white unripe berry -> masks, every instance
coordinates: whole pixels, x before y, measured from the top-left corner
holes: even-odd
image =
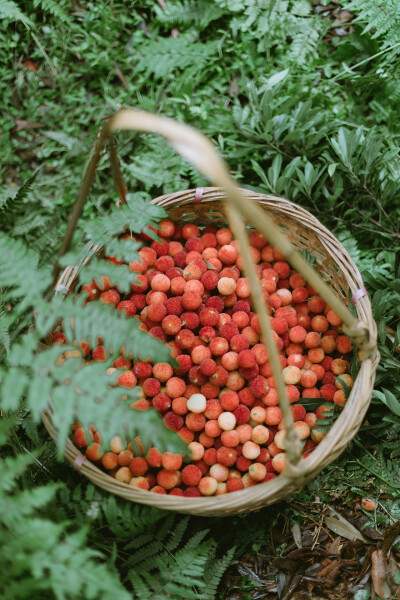
[[[298,367],[294,366],[286,366],[282,371],[282,373],[285,384],[289,385],[290,384],[295,385],[299,383],[301,379],[301,371]]]
[[[194,413],[198,414],[204,412],[207,403],[206,398],[203,394],[199,393],[195,393],[189,398],[187,402],[187,406],[188,410]]]
[[[221,429],[225,431],[228,431],[233,430],[236,424],[236,418],[234,414],[230,412],[224,412],[219,415],[218,420],[218,424]]]

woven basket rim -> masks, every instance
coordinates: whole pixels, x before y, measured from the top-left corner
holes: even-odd
[[[119,482],[85,458],[79,470],[91,480],[104,489],[130,500],[164,509],[201,515],[227,515],[256,509],[263,505],[272,503],[300,489],[328,464],[337,458],[356,433],[369,406],[375,372],[380,357],[377,353],[373,359],[367,358],[361,362],[353,388],[347,402],[338,418],[326,436],[302,463],[304,470],[301,477],[296,481],[282,474],[274,479],[233,493],[210,497],[192,498],[157,494],[136,488],[124,483]],[[360,272],[344,247],[324,225],[304,208],[286,199],[245,189],[240,189],[245,196],[258,201],[265,209],[277,211],[283,215],[288,214],[317,235],[322,247],[330,254],[334,253],[335,261],[339,263],[352,293],[364,286]],[[196,189],[190,189],[163,195],[153,199],[152,203],[162,206],[167,210],[186,205],[193,206]],[[376,338],[376,325],[372,316],[371,305],[368,296],[363,296],[357,304],[355,308],[360,319],[368,324],[372,336]],[[195,205],[200,212],[209,204],[223,201],[226,196],[222,188],[204,187],[202,201]],[[77,275],[79,266],[66,268],[59,281],[64,288],[70,289]],[[65,455],[68,461],[76,466],[77,458],[82,455],[68,438]],[[47,410],[43,416],[43,421],[52,438],[56,440],[56,433],[51,423],[51,415]],[[346,439],[339,452],[335,451],[338,439],[343,442],[343,435]],[[98,248],[88,248],[88,254],[98,252]],[[320,467],[323,457],[326,462]]]

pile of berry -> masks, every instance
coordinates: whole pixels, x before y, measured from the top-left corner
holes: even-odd
[[[125,388],[142,387],[142,398],[130,406],[135,409],[156,409],[163,417],[165,425],[176,432],[188,445],[189,463],[186,457],[152,448],[135,457],[131,446],[115,436],[107,445],[93,426],[90,444],[78,422],[72,429],[76,447],[86,448],[86,457],[102,466],[118,480],[140,488],[158,493],[185,496],[217,495],[240,490],[275,477],[285,469],[285,430],[273,376],[266,349],[260,339],[259,319],[252,310],[249,285],[241,273],[243,263],[231,231],[226,228],[207,227],[201,231],[191,222],[181,227],[166,219],[158,225],[160,241],[153,241],[145,234],[140,237],[148,244],[139,251],[140,260],[129,264],[130,270],[138,274],[129,294],[123,298],[107,278],[82,286],[88,301],[99,300],[141,321],[140,328],[167,343],[179,366],[174,368],[167,363],[133,362],[121,354],[108,372],[120,371],[117,384]],[[302,276],[292,270],[282,254],[272,247],[260,233],[253,231],[250,236],[250,250],[271,315],[271,323],[297,433],[304,444],[304,456],[308,455],[325,434],[316,427],[316,420],[324,417],[326,402],[342,406],[346,401],[342,383],[351,388],[353,381],[348,373],[351,345],[350,339],[342,333],[340,319],[306,282]],[[92,348],[86,343],[81,343],[86,360],[105,361],[106,355],[103,345]],[[306,412],[301,398],[319,398],[321,404],[315,412]],[[54,342],[66,343],[64,333],[53,333]],[[111,256],[107,258],[116,265],[122,263]]]

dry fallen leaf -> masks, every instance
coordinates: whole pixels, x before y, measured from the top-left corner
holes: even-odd
[[[326,547],[327,551],[335,555],[339,554],[340,547],[341,543],[341,538],[342,537],[338,536],[331,542],[326,545]]]
[[[340,520],[335,518],[329,517],[324,517],[324,520],[328,528],[338,535],[350,540],[360,540],[365,543],[369,543],[366,539],[356,528],[343,518]]]
[[[348,11],[344,10],[341,10],[336,16],[336,18],[332,25],[334,27],[350,21],[353,17],[353,14]]]
[[[384,589],[386,583],[386,588],[388,588],[386,582],[387,566],[387,559],[385,554],[383,550],[375,550],[372,554],[371,561],[372,564],[371,569],[371,574],[373,586],[375,592],[378,597],[382,600],[388,597]]]
[[[299,526],[298,523],[294,523],[292,527],[292,533],[295,543],[299,549],[302,548],[302,542],[301,531]]]
[[[15,127],[15,131],[20,131],[28,129],[35,129],[39,128],[44,127],[44,124],[36,122],[29,121],[22,119],[16,118],[15,121],[16,126]]]

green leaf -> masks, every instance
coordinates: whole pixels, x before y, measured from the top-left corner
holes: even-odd
[[[32,22],[20,9],[16,3],[11,0],[0,0],[0,19],[3,19],[13,21],[21,21],[26,25],[33,26]]]
[[[266,82],[261,89],[263,91],[266,89],[272,88],[284,80],[287,76],[290,70],[291,69],[287,68],[275,74],[268,78]]]
[[[328,167],[328,173],[331,178],[334,174],[339,163],[330,163]]]
[[[382,400],[394,414],[400,417],[400,400],[390,391],[384,388],[381,389],[383,389],[384,397],[380,396]]]
[[[44,131],[43,134],[50,139],[55,141],[59,143],[60,145],[65,146],[70,151],[74,146],[80,144],[78,139],[66,134],[65,132],[59,131]]]

